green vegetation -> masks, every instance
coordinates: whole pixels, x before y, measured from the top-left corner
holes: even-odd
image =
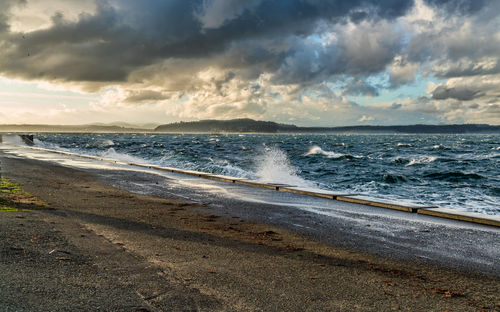
[[[20,187],[6,179],[2,177],[0,183],[0,192],[3,193],[22,194],[24,194],[30,196],[30,194],[23,191]]]
[[[38,209],[47,209],[47,205],[30,194],[21,189],[19,186],[6,179],[2,177],[0,180],[0,211],[22,211]]]

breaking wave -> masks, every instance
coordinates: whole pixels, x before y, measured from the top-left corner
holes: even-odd
[[[435,161],[439,158],[438,157],[432,156],[422,156],[410,160],[408,164],[405,165],[408,166],[419,165],[421,164],[430,163]]]
[[[262,155],[257,158],[257,167],[256,174],[258,177],[258,181],[269,183],[276,183],[287,184],[306,187],[314,187],[313,183],[305,180],[298,176],[298,171],[291,163],[285,152],[275,147],[266,148]]]
[[[359,158],[359,157],[347,154],[340,153],[329,151],[324,151],[321,147],[317,146],[314,146],[310,148],[310,149],[305,155],[305,156],[316,155],[322,155],[328,157],[326,158],[339,159],[343,158],[346,159]]]

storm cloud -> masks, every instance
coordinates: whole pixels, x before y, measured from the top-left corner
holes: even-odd
[[[163,103],[166,113],[180,117],[240,117],[272,118],[285,122],[303,107],[310,109],[310,120],[314,120],[324,112],[332,113],[351,101],[346,96],[362,96],[377,97],[385,91],[416,83],[417,77],[430,76],[445,80],[428,92],[428,99],[435,101],[479,101],[476,110],[484,109],[496,96],[492,86],[498,86],[496,77],[500,74],[500,26],[498,1],[396,0],[355,0],[347,1],[295,0],[272,1],[268,0],[144,0],[96,0],[92,11],[80,12],[76,18],[70,18],[61,12],[53,12],[49,26],[27,31],[13,29],[10,24],[15,16],[14,8],[29,8],[30,0],[21,1],[7,0],[0,4],[0,61],[0,75],[27,81],[42,81],[88,92],[103,92],[108,95],[103,103],[121,105],[139,105]],[[487,77],[490,82],[470,88],[446,85],[446,79],[461,79],[465,77]],[[352,120],[376,121],[377,112],[364,113],[362,106],[355,106]],[[418,106],[399,102],[397,111],[419,111]],[[314,105],[307,97],[311,95],[323,106]],[[450,111],[454,105],[445,105]]]

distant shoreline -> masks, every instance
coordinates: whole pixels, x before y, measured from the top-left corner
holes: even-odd
[[[0,132],[9,133],[141,133],[145,134],[172,133],[187,133],[198,134],[202,133],[217,134],[500,134],[500,125],[474,124],[428,125],[419,124],[413,125],[401,125],[385,126],[363,125],[332,127],[301,127],[289,124],[281,124],[269,121],[258,121],[250,119],[234,119],[232,120],[205,120],[189,122],[180,122],[161,125],[154,128],[138,128],[113,125],[45,125],[41,124],[33,125],[0,125]]]

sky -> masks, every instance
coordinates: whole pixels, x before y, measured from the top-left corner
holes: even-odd
[[[165,123],[206,119],[250,118],[307,126],[384,125],[481,123],[500,125],[500,0],[163,0],[0,0],[0,124],[78,124],[124,122],[138,124]]]

